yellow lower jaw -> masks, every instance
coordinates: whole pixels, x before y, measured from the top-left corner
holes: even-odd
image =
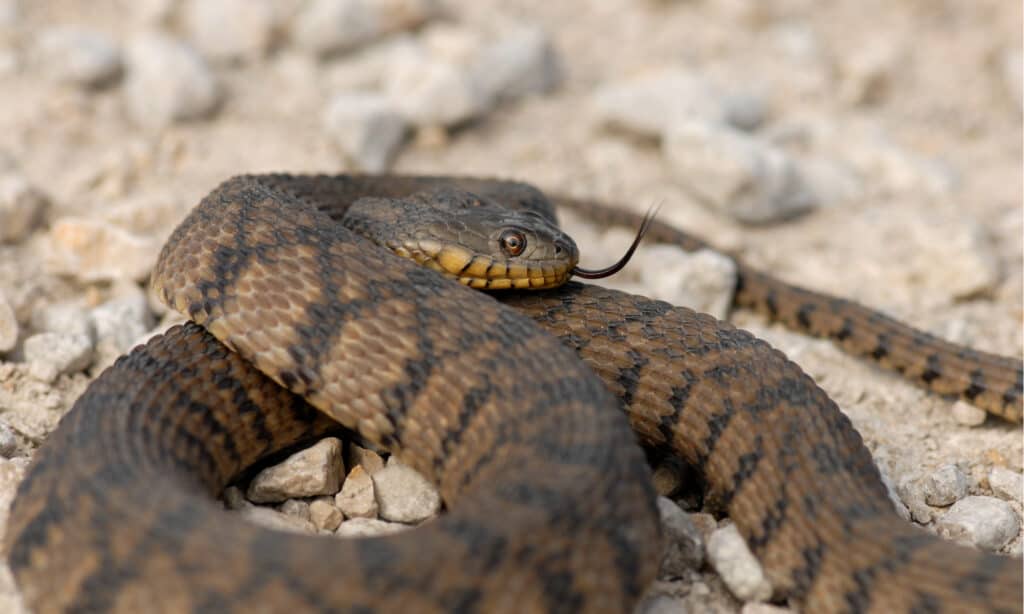
[[[557,287],[567,282],[567,275],[556,276],[541,277],[488,279],[465,277],[458,277],[457,280],[464,285],[477,289],[497,290],[512,289],[547,289]]]

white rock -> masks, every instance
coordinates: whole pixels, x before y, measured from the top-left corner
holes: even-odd
[[[731,524],[712,533],[707,544],[708,559],[733,594],[742,601],[764,601],[771,597],[772,588],[760,565],[743,540],[735,526]]]
[[[682,577],[686,572],[699,570],[703,562],[703,540],[697,528],[689,517],[676,503],[665,497],[659,497],[657,503],[660,514],[665,547],[658,578],[665,579]]]
[[[57,26],[44,31],[40,36],[36,50],[41,70],[56,81],[86,87],[97,87],[110,83],[120,74],[122,66],[121,54],[116,44],[104,34],[72,26]]]
[[[103,346],[102,350],[108,353],[120,354],[130,350],[137,339],[153,328],[155,322],[149,307],[148,299],[145,292],[134,285],[126,286],[126,290],[122,295],[111,299],[93,309],[89,314],[96,334],[97,346]]]
[[[90,365],[94,356],[92,339],[87,335],[52,333],[46,332],[33,335],[25,339],[23,349],[25,360],[29,363],[30,374],[41,381],[52,382],[60,375],[80,372]]]
[[[421,522],[437,514],[440,509],[441,500],[437,490],[418,473],[392,456],[384,468],[372,476],[380,517],[385,520],[413,524]]]
[[[335,533],[337,535],[341,537],[370,537],[388,535],[398,533],[409,528],[408,526],[400,523],[385,522],[381,520],[366,518],[355,518],[341,523]]]
[[[547,34],[538,26],[520,25],[498,33],[476,56],[470,67],[470,76],[491,100],[513,99],[528,95],[546,93],[558,86],[562,79],[563,73],[557,54]]]
[[[984,423],[987,418],[987,412],[972,405],[962,400],[957,400],[952,407],[952,418],[959,424],[966,426],[978,426]]]
[[[22,176],[13,172],[5,172],[0,175],[0,243],[21,241],[40,224],[47,205],[47,199]]]
[[[419,53],[402,53],[397,56],[384,80],[384,90],[404,117],[412,123],[421,126],[449,126],[463,122],[482,114],[492,104],[489,96],[474,80],[465,66]]]
[[[139,125],[160,128],[177,121],[199,119],[211,115],[220,102],[221,95],[218,83],[201,56],[190,47],[168,36],[156,33],[141,33],[132,38],[127,50],[127,77],[125,87],[127,106],[132,117]]]
[[[733,260],[717,252],[704,249],[691,254],[675,246],[661,244],[647,247],[642,259],[651,265],[639,267],[641,282],[645,287],[653,289],[650,296],[678,305],[686,306],[703,313],[708,313],[720,319],[727,317],[736,285],[736,266]]]
[[[102,221],[76,217],[64,217],[55,222],[49,233],[50,247],[48,266],[51,272],[71,275],[84,282],[105,281],[120,279],[143,281],[147,279],[161,247],[161,242],[151,237],[137,235]]]
[[[331,532],[335,531],[341,523],[343,518],[342,512],[333,504],[333,500],[326,498],[319,498],[309,503],[309,508],[310,520],[319,530]]]
[[[417,27],[433,16],[438,8],[436,0],[312,0],[295,21],[291,38],[295,44],[321,55],[327,55],[351,49],[377,39],[387,34]]]
[[[0,458],[0,539],[2,537],[7,525],[9,509],[17,490],[18,485],[24,476],[27,465],[27,459],[6,459]]]
[[[19,325],[13,309],[3,291],[0,289],[0,353],[4,353],[12,350],[16,346],[19,335]]]
[[[347,92],[335,96],[328,105],[325,115],[325,124],[327,130],[343,153],[361,170],[368,172],[381,172],[388,169],[406,135],[407,125],[402,115],[388,97],[382,94],[367,92]]]
[[[912,519],[921,524],[927,524],[931,522],[934,516],[934,509],[928,506],[925,501],[925,493],[921,478],[916,475],[903,475],[899,479],[895,489],[900,500],[908,510]]]
[[[338,490],[343,467],[341,441],[329,436],[311,447],[293,454],[279,464],[265,469],[254,477],[247,491],[248,500],[255,502],[279,502],[289,498],[334,495]]]
[[[95,329],[87,311],[79,302],[69,301],[46,304],[32,312],[31,319],[31,327],[36,332],[52,332],[56,333],[85,335],[95,339]]]
[[[270,508],[258,506],[251,506],[240,510],[242,516],[254,523],[270,529],[301,534],[313,534],[317,532],[315,527],[311,521],[287,514],[282,513]]]
[[[984,550],[995,551],[1003,547],[1018,535],[1020,528],[1020,520],[1010,504],[1000,499],[986,496],[968,496],[955,503],[948,512],[937,524],[938,533],[945,537],[976,546]]]
[[[689,119],[675,122],[667,129],[663,143],[663,150],[681,184],[696,198],[708,205],[721,210],[741,222],[764,223],[781,220],[809,210],[817,205],[815,195],[808,188],[795,162],[781,150],[721,124],[700,120]]]
[[[281,16],[272,0],[189,0],[184,7],[184,22],[190,39],[204,56],[212,61],[235,62],[262,58],[269,50],[282,24]]]
[[[923,484],[925,501],[930,505],[943,507],[951,505],[967,495],[969,484],[966,476],[961,468],[955,464],[944,464],[931,473],[925,480]]]
[[[690,72],[679,68],[662,68],[602,86],[590,97],[589,108],[592,120],[596,123],[631,132],[643,137],[660,138],[671,125],[679,121],[694,118],[710,121],[719,121],[724,119],[723,109],[719,102],[719,94],[709,83]]]
[[[179,4],[179,0],[134,0],[130,5],[132,12],[132,17],[140,24],[151,26],[161,26],[166,25],[172,21],[174,17]]]
[[[376,518],[378,509],[373,481],[370,476],[361,465],[356,465],[349,473],[342,485],[341,490],[335,497],[335,504],[344,514],[346,518]]]
[[[17,449],[17,438],[14,430],[9,423],[0,419],[0,457],[9,458],[14,455]]]
[[[1017,472],[1004,467],[996,466],[991,469],[988,477],[989,483],[994,493],[1000,497],[1012,501],[1021,502],[1024,497],[1024,476]]]

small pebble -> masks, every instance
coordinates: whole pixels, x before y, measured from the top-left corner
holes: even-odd
[[[319,530],[331,532],[335,531],[339,526],[343,519],[343,514],[334,504],[330,498],[318,498],[309,503],[309,515],[312,522]]]
[[[772,588],[760,565],[743,540],[735,526],[731,524],[712,533],[707,545],[708,559],[733,594],[742,601],[765,601],[772,596]]]
[[[687,572],[699,570],[704,560],[703,541],[699,531],[688,516],[676,503],[665,497],[659,497],[657,501],[662,525],[665,548],[659,573],[660,579],[680,578]]]
[[[591,118],[596,124],[626,131],[647,138],[660,138],[674,122],[690,118],[718,121],[723,119],[723,110],[719,102],[719,94],[704,80],[690,71],[673,67],[649,71],[633,77],[604,85],[597,89],[591,97],[589,107]]]
[[[29,336],[24,342],[23,350],[25,359],[29,364],[29,371],[32,376],[40,381],[49,382],[55,381],[59,375],[81,372],[91,364],[94,354],[93,342],[89,335],[52,333],[45,332]]]
[[[105,222],[86,218],[66,217],[56,221],[50,231],[49,236],[51,249],[48,264],[51,272],[71,275],[84,282],[107,281],[121,279],[143,281],[147,279],[161,247],[161,242],[153,238],[137,235]]]
[[[923,485],[925,501],[930,505],[942,507],[951,505],[967,495],[969,485],[967,477],[959,466],[955,464],[944,464],[931,473],[925,480]]]
[[[793,614],[794,611],[788,608],[781,607],[763,603],[745,603],[740,611],[740,614]]]
[[[343,153],[361,170],[367,172],[381,172],[389,168],[407,133],[406,122],[389,97],[375,93],[346,92],[335,96],[328,105],[325,115],[326,129]]]
[[[335,497],[335,504],[347,518],[376,518],[378,510],[373,480],[361,465],[356,465],[349,473],[342,485],[341,490]]]
[[[528,25],[520,25],[496,33],[490,38],[493,42],[484,46],[476,55],[470,66],[470,75],[473,80],[492,101],[509,100],[529,95],[547,93],[556,88],[562,80],[563,72],[558,56],[548,36],[541,28]]]
[[[44,195],[32,186],[22,175],[12,172],[2,172],[0,176],[0,243],[10,243],[23,241],[42,221],[48,202]]]
[[[710,250],[700,250],[694,253],[687,252],[675,246],[660,244],[650,246],[638,254],[640,262],[647,262],[650,266],[638,266],[641,282],[649,291],[648,295],[675,305],[685,306],[702,313],[707,313],[724,320],[728,315],[736,285],[736,264],[731,258]]]
[[[988,477],[989,483],[994,493],[1000,497],[1012,501],[1021,502],[1024,497],[1024,476],[1017,472],[1004,467],[995,466],[990,470]]]
[[[41,33],[36,51],[41,65],[41,70],[56,81],[84,87],[95,88],[111,83],[120,74],[122,67],[122,59],[117,45],[104,34],[72,26],[59,26],[47,30]]]
[[[349,50],[380,38],[384,35],[418,27],[437,13],[439,6],[435,0],[314,0],[307,4],[295,21],[291,37],[292,43],[320,55],[328,55]]]
[[[281,513],[308,521],[311,520],[311,506],[310,502],[298,499],[288,499],[281,504],[278,509]]]
[[[211,61],[226,62],[235,62],[260,59],[269,51],[281,26],[279,8],[270,0],[189,0],[184,7],[184,22],[190,39],[201,53]]]
[[[974,545],[984,550],[997,551],[1016,537],[1020,529],[1020,520],[1010,504],[1000,499],[987,496],[968,496],[955,503],[937,523],[938,533],[944,537],[968,544]]]
[[[0,290],[0,353],[4,353],[14,349],[17,343],[19,335],[19,325],[15,313],[6,296],[2,290]]]
[[[696,512],[689,515],[691,521],[698,530],[703,542],[707,543],[712,533],[718,529],[718,521],[710,514],[702,512]]]
[[[984,423],[987,417],[987,412],[972,405],[962,400],[957,400],[952,407],[952,415],[954,420],[959,424],[966,426],[978,426]]]
[[[380,517],[385,520],[413,524],[421,522],[436,515],[440,511],[441,500],[437,490],[418,473],[392,456],[384,468],[372,476]]]
[[[407,525],[368,518],[355,518],[341,523],[335,532],[336,536],[353,538],[354,537],[371,537],[389,535],[398,533],[409,528]]]
[[[14,429],[5,421],[0,419],[0,457],[8,458],[12,457],[17,450],[18,441]]]
[[[410,122],[418,126],[431,126],[435,125],[450,126],[464,122],[480,115],[489,107],[491,102],[486,93],[475,83],[466,67],[444,59],[439,59],[424,53],[403,53],[397,55],[385,77],[384,90],[404,117]]]
[[[67,301],[47,304],[33,311],[31,318],[31,327],[36,332],[49,332],[80,335],[86,335],[95,340],[95,329],[86,309],[76,301]]]
[[[162,34],[144,33],[135,36],[130,42],[127,52],[127,77],[124,90],[128,109],[134,121],[140,125],[158,128],[167,126],[178,121],[200,119],[210,116],[221,101],[220,88],[214,76],[200,55],[186,44]]]
[[[923,525],[931,522],[934,516],[934,509],[926,504],[924,488],[922,484],[923,480],[916,476],[907,475],[900,478],[896,488],[896,492],[900,500],[907,509],[912,519],[916,522]]]
[[[251,506],[240,510],[241,514],[248,520],[263,527],[276,530],[302,534],[316,534],[316,528],[311,521],[287,514],[282,513],[270,508],[258,506]]]
[[[119,355],[131,349],[138,338],[148,332],[155,324],[153,316],[149,309],[149,302],[145,292],[135,284],[123,286],[122,294],[107,301],[93,309],[89,314],[96,334],[97,348],[101,353]]]
[[[341,440],[329,436],[307,449],[296,452],[279,464],[263,470],[254,477],[246,493],[249,500],[258,503],[283,501],[289,498],[333,495],[338,492],[343,469]]]
[[[781,150],[727,126],[708,121],[692,119],[674,122],[667,131],[663,143],[663,150],[681,184],[702,203],[719,210],[741,222],[755,224],[781,221],[812,209],[817,205],[816,197],[804,180],[796,162]]]

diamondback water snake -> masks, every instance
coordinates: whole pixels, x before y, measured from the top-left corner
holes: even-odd
[[[159,605],[170,611],[276,610],[429,611],[627,611],[657,570],[659,543],[649,476],[617,407],[621,404],[642,444],[680,455],[703,472],[709,503],[728,513],[763,564],[780,598],[791,598],[809,611],[1021,611],[1020,562],[943,542],[899,520],[862,439],[830,399],[796,365],[752,335],[682,307],[575,283],[556,290],[502,295],[505,306],[372,246],[331,222],[358,196],[400,197],[436,185],[425,178],[262,176],[231,179],[208,196],[175,231],[157,265],[153,283],[165,298],[211,332],[190,324],[172,330],[122,359],[95,382],[40,450],[13,508],[6,543],[13,571],[29,603],[38,611],[150,610]],[[209,499],[256,460],[334,427],[313,405],[370,440],[383,444],[438,484],[451,513],[411,534],[343,543],[281,534],[236,522]],[[459,185],[510,206],[550,207],[539,192],[525,185],[468,180]],[[616,402],[565,345],[573,349],[620,399]],[[988,399],[992,378],[977,379],[975,399]],[[943,378],[945,352],[925,362]],[[891,345],[889,355],[913,353],[905,345]],[[523,314],[563,341],[542,333]]]

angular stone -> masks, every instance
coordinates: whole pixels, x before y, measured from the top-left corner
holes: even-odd
[[[129,43],[127,54],[128,71],[124,89],[128,110],[136,123],[143,126],[160,128],[178,121],[201,119],[212,114],[221,101],[221,91],[216,79],[201,56],[189,46],[165,35],[151,32],[147,32],[135,36]]]
[[[282,513],[270,508],[258,506],[252,506],[241,509],[240,513],[248,520],[269,529],[302,534],[313,534],[317,532],[315,526],[308,520]]]
[[[341,440],[331,437],[323,439],[313,446],[295,453],[279,464],[265,469],[254,477],[246,493],[249,500],[257,503],[270,502],[280,502],[290,498],[311,497],[321,495],[334,495],[338,490],[343,469]]]
[[[765,601],[772,596],[772,588],[760,565],[743,540],[735,526],[731,524],[712,533],[707,545],[708,559],[733,594],[743,601]]]
[[[81,281],[88,282],[122,279],[142,281],[147,279],[161,247],[161,242],[152,238],[139,236],[102,221],[75,217],[65,217],[55,222],[50,232],[51,259],[48,264],[51,272],[72,275]]]
[[[282,16],[272,0],[191,0],[184,5],[184,21],[190,39],[204,56],[212,61],[231,62],[260,59],[269,51],[281,26]]]
[[[346,156],[361,170],[368,172],[381,172],[389,168],[407,132],[406,122],[389,97],[375,93],[346,92],[335,96],[329,104],[325,114],[325,124],[334,141]]]
[[[367,474],[372,475],[384,468],[385,464],[380,454],[372,450],[360,446],[356,444],[350,444],[346,460],[347,466],[354,467],[360,465]]]
[[[22,175],[12,172],[2,172],[0,176],[0,243],[23,241],[40,224],[48,204],[46,197],[29,183]]]
[[[341,490],[335,497],[335,504],[347,518],[375,518],[378,513],[378,508],[373,481],[370,476],[361,465],[357,465],[350,471],[343,484]]]
[[[405,465],[392,455],[384,469],[372,475],[380,516],[383,520],[413,524],[421,522],[436,515],[440,509],[441,501],[440,496],[434,486],[413,469]]]
[[[343,519],[343,514],[334,504],[332,498],[318,498],[309,503],[309,509],[310,520],[319,530],[331,532],[335,531],[339,526]]]
[[[38,333],[25,339],[23,348],[25,360],[29,363],[31,376],[42,381],[52,382],[60,375],[80,372],[90,365],[94,356],[92,339],[86,335],[51,333]]]
[[[1024,497],[1024,476],[1020,473],[1004,467],[995,466],[990,470],[988,477],[988,481],[994,493],[1000,497],[1012,501],[1021,502]]]
[[[957,400],[952,407],[952,415],[954,420],[959,424],[966,426],[979,426],[985,422],[987,418],[987,412],[968,403],[962,400]]]
[[[114,81],[121,71],[122,61],[119,49],[113,41],[101,33],[74,26],[58,26],[46,30],[40,35],[36,51],[41,70],[56,81],[86,87],[98,87]]]
[[[925,501],[930,505],[943,507],[950,505],[967,495],[969,484],[966,476],[959,466],[951,463],[940,466],[927,477],[923,484]]]
[[[976,546],[984,550],[997,551],[1017,536],[1020,529],[1020,520],[1010,504],[1000,499],[986,496],[968,496],[956,502],[937,523],[938,533],[944,537]]]
[[[682,577],[685,573],[699,570],[704,561],[703,540],[699,531],[688,516],[676,503],[665,497],[658,497],[657,503],[664,532],[663,538],[666,546],[661,563],[659,578],[666,579]]]
[[[389,535],[401,532],[410,528],[408,525],[367,518],[355,518],[341,523],[335,533],[339,537],[369,537]]]
[[[349,50],[380,38],[387,34],[418,27],[438,12],[438,3],[434,0],[314,0],[307,4],[294,23],[291,39],[297,44],[320,55],[328,55]]]

